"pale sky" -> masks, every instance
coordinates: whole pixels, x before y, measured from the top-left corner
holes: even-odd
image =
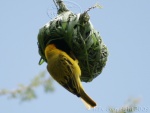
[[[41,87],[36,90],[37,92],[38,98],[29,102],[20,103],[19,99],[9,99],[5,96],[0,96],[0,112],[3,113],[70,113],[108,113],[108,107],[112,106],[115,108],[120,108],[129,97],[141,98],[141,103],[137,106],[142,109],[147,108],[147,111],[140,110],[134,113],[139,113],[150,112],[150,93],[149,89],[150,83],[150,34],[150,0],[112,0],[114,1],[106,0],[72,0],[76,5],[71,8],[76,14],[86,10],[97,2],[103,6],[103,9],[95,9],[90,11],[91,21],[96,29],[99,31],[104,42],[107,46],[109,50],[109,54],[108,61],[101,75],[99,76],[90,83],[82,83],[86,91],[97,103],[99,109],[87,111],[80,99],[70,93],[55,82],[54,81],[55,92],[46,94]],[[1,74],[0,85],[0,89],[6,88],[11,89],[16,88],[19,83],[29,84],[33,77],[46,69],[46,63],[40,66],[38,64],[40,57],[38,53],[37,40],[37,36],[39,29],[49,21],[51,20],[51,16],[47,16],[47,12],[54,8],[53,0],[35,1],[37,0],[23,0],[25,1],[15,0],[11,1],[5,0],[0,0],[0,51],[0,70]],[[55,9],[51,11],[55,13]]]

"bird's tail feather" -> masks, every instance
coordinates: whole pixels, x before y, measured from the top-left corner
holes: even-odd
[[[83,91],[82,91],[81,95],[81,99],[84,104],[88,110],[92,108],[96,107],[96,103]]]

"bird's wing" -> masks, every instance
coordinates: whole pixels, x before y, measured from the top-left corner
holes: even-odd
[[[60,59],[59,57],[60,66],[63,68],[60,68],[64,70],[61,70],[63,74],[61,75],[63,76],[59,82],[63,87],[72,93],[78,96],[79,98],[80,96],[80,81],[78,81],[79,77],[78,79],[79,75],[76,74],[75,70],[73,64],[74,66],[73,62],[70,61],[65,55],[61,54],[59,55]]]

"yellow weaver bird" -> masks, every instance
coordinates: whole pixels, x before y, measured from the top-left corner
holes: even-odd
[[[80,80],[81,72],[80,68],[78,64],[78,60],[74,60],[65,52],[57,48],[56,47],[54,44],[50,44],[46,46],[45,50],[45,54],[47,61],[47,69],[51,76],[61,85],[70,92],[79,97],[81,97],[81,101],[82,99],[85,105],[88,109],[96,107],[96,103],[86,94],[83,88]]]

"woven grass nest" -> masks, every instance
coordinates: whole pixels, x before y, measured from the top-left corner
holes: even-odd
[[[62,1],[61,2],[61,6],[59,10],[58,9],[58,13],[57,17],[53,19],[45,25],[39,30],[38,39],[39,55],[40,53],[41,58],[39,64],[43,64],[43,61],[47,62],[45,57],[44,50],[47,44],[54,43],[57,47],[58,48],[64,51],[73,58],[77,58],[79,62],[79,67],[80,65],[82,75],[81,76],[81,81],[86,82],[90,82],[100,74],[106,64],[107,59],[108,55],[108,51],[106,46],[104,44],[101,37],[100,38],[99,32],[96,31],[93,26],[89,19],[90,19],[90,17],[87,12],[85,12],[81,14],[75,14],[66,8]]]

